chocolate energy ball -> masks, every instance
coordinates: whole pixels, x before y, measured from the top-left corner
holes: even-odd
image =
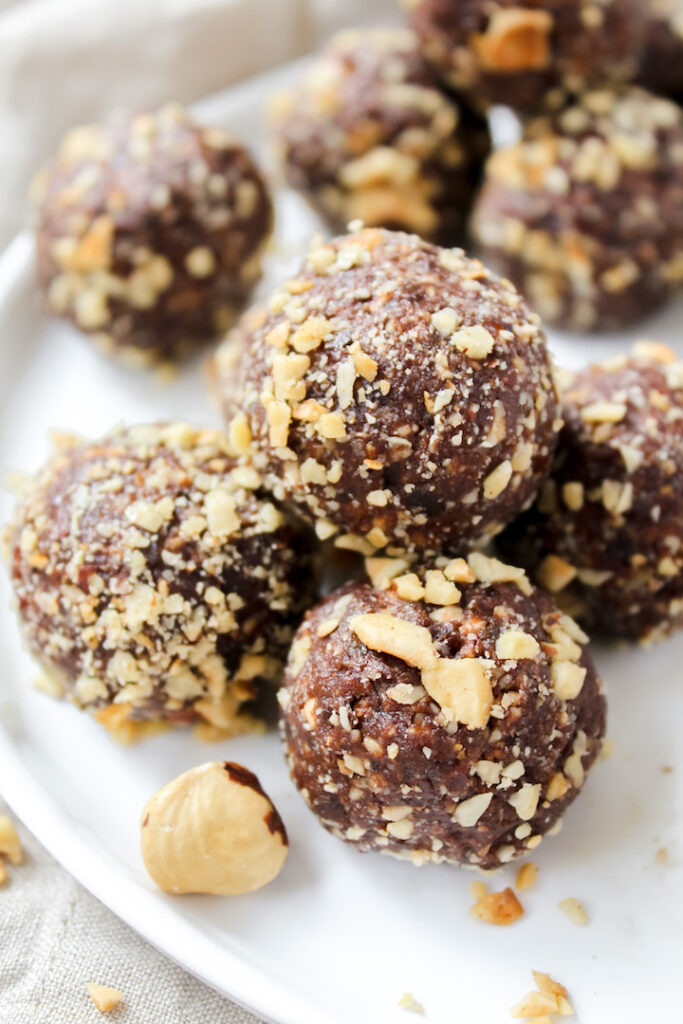
[[[448,245],[463,241],[469,208],[490,143],[487,124],[444,92],[418,52],[415,38],[408,30],[349,30],[334,37],[295,92],[276,97],[273,104],[273,133],[289,183],[304,193],[337,231],[358,218],[368,226],[377,225],[408,230]]]
[[[38,175],[33,190],[37,237],[37,272],[48,310],[70,320],[89,335],[100,349],[138,365],[184,355],[223,332],[234,321],[260,274],[261,253],[272,226],[272,207],[261,175],[243,146],[222,129],[197,124],[177,105],[167,104],[151,112],[116,118],[108,123],[81,127],[68,133],[51,163]]]
[[[303,516],[314,523],[319,537],[365,554],[392,545],[404,548],[449,550],[467,547],[496,533],[530,502],[550,464],[558,427],[556,398],[544,333],[512,285],[490,274],[479,261],[468,259],[461,250],[440,249],[411,235],[367,228],[312,248],[295,278],[284,283],[271,300],[269,311],[252,316],[217,356],[217,373],[228,413],[238,407],[230,429],[277,498],[291,502]],[[235,348],[241,351],[241,365],[234,370]],[[230,394],[237,375],[237,400]]]
[[[645,21],[644,4],[634,0],[438,0],[402,0],[410,12],[410,22],[419,39],[423,55],[450,86],[480,105],[501,103],[528,114],[559,108],[570,94],[581,93],[589,84],[631,80],[637,72]]]
[[[239,716],[242,705],[253,697],[256,681],[272,677],[289,640],[305,595],[306,554],[293,525],[263,493],[256,470],[237,465],[226,438],[219,432],[175,423],[118,429],[97,442],[74,442],[57,453],[27,486],[4,538],[21,627],[28,648],[50,679],[81,707],[100,709],[123,705],[131,718],[182,722],[204,720],[228,731],[239,731],[247,721]]]
[[[537,505],[502,537],[503,550],[536,571],[536,578],[589,626],[626,639],[653,639],[683,626],[683,366],[666,346],[641,342],[630,357],[620,357],[569,376],[562,389],[562,410],[565,421],[551,478],[543,486]]]
[[[467,560],[439,558],[429,567],[412,567],[404,559],[372,559],[368,568],[376,584],[355,583],[335,592],[309,612],[295,636],[279,697],[283,712],[283,736],[293,781],[327,830],[365,851],[374,849],[416,862],[442,861],[492,869],[538,846],[546,832],[555,831],[599,751],[605,727],[605,700],[593,664],[582,646],[588,639],[572,619],[559,611],[552,597],[532,587],[522,571],[475,552]]]
[[[683,0],[651,0],[645,6],[649,15],[644,52],[642,57],[639,79],[643,85],[655,92],[674,97],[683,101]]]
[[[614,328],[630,324],[658,307],[683,280],[683,111],[672,102],[633,87],[620,92],[592,91],[556,117],[531,122],[519,144],[495,152],[488,163],[485,183],[474,212],[473,227],[485,258],[512,280],[546,321],[582,330]]]

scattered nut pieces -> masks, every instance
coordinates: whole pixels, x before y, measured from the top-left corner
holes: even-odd
[[[102,1013],[107,1013],[114,1009],[121,1001],[123,997],[122,993],[116,989],[112,987],[103,986],[95,983],[87,983],[87,989],[97,1010]]]
[[[500,892],[487,893],[480,897],[470,910],[470,915],[483,922],[500,926],[508,926],[523,917],[524,909],[512,889],[508,887]]]
[[[533,862],[527,862],[521,866],[517,874],[515,882],[515,886],[518,891],[523,891],[532,888],[536,883],[538,875],[538,866]]]
[[[17,865],[21,863],[22,857],[22,850],[20,840],[18,834],[14,825],[6,815],[0,815],[0,855],[7,857],[12,864]]]
[[[537,1024],[551,1024],[551,1014],[557,1014],[561,1016],[570,1016],[574,1014],[574,1010],[569,1000],[566,988],[545,973],[533,969],[532,973],[538,990],[532,990],[510,1010],[510,1016],[517,1019],[533,1020]]]
[[[588,917],[584,908],[576,898],[570,897],[564,899],[559,902],[559,907],[574,924],[578,926],[584,926],[588,924]]]
[[[205,893],[228,895],[250,892],[262,887],[274,879],[283,866],[289,848],[285,828],[274,806],[261,787],[257,777],[240,765],[232,762],[210,762],[185,772],[157,792],[147,804],[143,812],[141,832],[142,855],[149,874],[164,891],[171,893]]]
[[[424,1006],[414,998],[413,994],[409,992],[405,992],[399,1000],[397,1004],[400,1008],[419,1015],[424,1015]]]

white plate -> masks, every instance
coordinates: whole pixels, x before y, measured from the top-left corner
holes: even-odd
[[[672,1020],[671,1007],[680,1004],[679,977],[683,954],[683,869],[680,723],[683,719],[683,636],[651,649],[596,650],[597,662],[610,688],[609,732],[615,743],[614,758],[597,766],[558,837],[547,840],[533,856],[540,869],[538,886],[523,896],[526,916],[509,930],[484,925],[468,917],[470,874],[445,867],[413,867],[381,856],[358,854],[320,829],[289,781],[276,734],[206,747],[185,732],[163,735],[130,749],[118,748],[88,716],[38,694],[29,685],[37,673],[19,643],[5,572],[0,573],[0,640],[3,662],[0,696],[0,788],[17,813],[61,862],[101,900],[161,950],[220,991],[279,1024],[407,1024],[396,1000],[407,990],[424,1003],[428,1020],[445,1024],[495,1024],[531,985],[530,968],[547,971],[567,985],[583,1024],[638,1024],[651,1020]],[[54,426],[97,435],[119,420],[142,421],[171,416],[219,422],[207,401],[199,364],[189,367],[170,385],[122,370],[98,357],[73,330],[41,318],[31,280],[32,243],[20,236],[0,261],[0,468],[34,469],[48,453],[46,434]],[[138,850],[138,818],[147,797],[177,773],[202,761],[229,756],[255,769],[283,816],[291,836],[291,852],[281,877],[262,892],[238,898],[166,897],[147,878]],[[261,149],[263,97],[293,71],[287,69],[205,104],[203,110]],[[560,360],[574,365],[618,351],[639,334],[674,343],[681,354],[679,303],[627,337],[592,339],[553,336],[553,346]],[[291,264],[316,222],[295,195],[280,195],[279,251],[272,254],[264,287],[267,291]],[[591,924],[579,930],[557,909],[559,899],[577,896],[586,906]],[[516,867],[502,869],[496,887],[512,884]],[[12,501],[3,494],[0,513],[5,521]],[[668,865],[656,857],[661,848],[668,850]]]

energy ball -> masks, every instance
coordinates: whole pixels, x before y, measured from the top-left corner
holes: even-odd
[[[644,52],[642,57],[639,79],[643,85],[654,92],[660,93],[683,100],[683,0],[651,0],[647,5],[648,19]]]
[[[228,413],[237,407],[230,429],[277,499],[291,503],[315,527],[320,540],[336,537],[337,546],[367,554],[390,545],[411,549],[462,549],[492,536],[530,503],[551,462],[558,427],[556,398],[544,333],[514,288],[458,249],[444,250],[411,235],[367,228],[312,248],[295,278],[284,283],[270,301],[269,312],[251,316],[237,336],[218,353],[217,374]],[[241,351],[241,363],[235,371],[234,350]],[[237,399],[230,393],[237,376]]]
[[[537,847],[546,832],[557,830],[562,815],[582,787],[585,774],[598,755],[605,728],[605,699],[593,665],[583,646],[587,638],[572,619],[559,611],[552,597],[532,587],[522,571],[475,552],[467,560],[442,558],[418,568],[401,559],[372,559],[368,568],[376,584],[356,583],[336,591],[308,613],[294,640],[280,693],[284,741],[293,781],[327,830],[362,851],[377,850],[416,862],[448,862],[491,869]]]
[[[536,507],[520,519],[501,540],[504,551],[535,571],[536,578],[589,627],[630,640],[652,640],[683,626],[683,365],[666,346],[641,342],[630,355],[589,367],[569,377],[562,388],[562,412],[565,421],[551,478],[544,485]]]
[[[581,330],[606,329],[629,325],[659,307],[683,280],[683,111],[674,103],[633,87],[620,92],[592,91],[556,117],[538,119],[529,125],[520,143],[495,152],[488,163],[485,183],[474,212],[473,227],[484,257],[514,282],[545,321]]]
[[[358,218],[368,226],[378,225],[408,230],[444,244],[462,243],[474,191],[491,144],[486,123],[441,90],[437,81],[418,53],[415,37],[408,30],[349,30],[334,37],[295,92],[276,97],[273,106],[273,133],[289,183],[304,193],[337,231]]]
[[[261,175],[244,147],[223,129],[199,125],[178,105],[167,104],[156,110],[75,129],[66,135],[55,158],[37,177],[33,190],[37,236],[37,273],[48,309],[87,333],[100,350],[138,366],[187,355],[231,326],[260,274],[261,254],[272,227],[272,206]]]
[[[263,492],[257,471],[238,465],[223,434],[176,423],[116,429],[99,441],[76,443],[64,448],[26,485],[5,540],[17,610],[27,647],[53,683],[83,708],[106,709],[101,721],[119,720],[122,706],[128,718],[163,720],[173,722],[204,721],[229,732],[241,731],[248,722],[239,712],[254,695],[257,681],[274,677],[308,590],[302,583],[308,567],[297,530]]]
[[[410,12],[410,22],[419,39],[424,57],[451,87],[479,105],[504,104],[528,115],[561,107],[569,95],[582,92],[589,84],[631,80],[637,72],[645,20],[644,4],[632,0],[494,0],[402,0]]]

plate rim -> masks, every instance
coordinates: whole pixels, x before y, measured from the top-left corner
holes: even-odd
[[[158,951],[218,993],[271,1024],[351,1024],[348,1014],[338,1014],[306,992],[289,987],[232,950],[220,946],[195,925],[178,916],[170,901],[177,898],[147,889],[137,881],[116,870],[75,830],[69,828],[49,795],[22,760],[11,726],[0,712],[0,793],[11,809],[32,834],[72,877],[121,920]],[[34,246],[32,234],[26,230],[17,234],[0,254],[0,310],[32,275]]]

